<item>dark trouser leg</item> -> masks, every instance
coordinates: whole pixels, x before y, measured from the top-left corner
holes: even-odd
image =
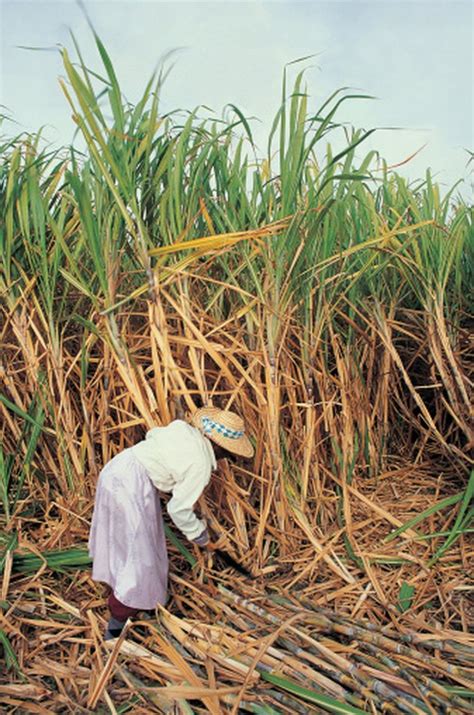
[[[108,603],[109,609],[113,617],[117,619],[122,621],[126,621],[128,617],[131,617],[137,614],[141,609],[134,608],[127,606],[119,601],[112,592],[108,598]]]
[[[105,639],[108,640],[119,636],[128,618],[137,614],[141,609],[132,608],[120,602],[115,596],[113,591],[109,596],[107,601],[111,615],[105,636]]]

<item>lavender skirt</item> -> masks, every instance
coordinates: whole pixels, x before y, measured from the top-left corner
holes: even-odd
[[[159,493],[146,473],[129,448],[119,453],[104,466],[99,476],[88,544],[89,554],[93,560],[92,579],[110,584],[117,599],[129,607],[148,610],[154,608],[157,603],[165,605],[167,598],[168,572],[168,558]]]

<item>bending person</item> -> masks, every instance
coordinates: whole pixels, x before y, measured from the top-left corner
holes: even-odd
[[[182,420],[175,420],[165,427],[156,427],[147,432],[145,439],[117,454],[102,469],[99,476],[88,544],[93,563],[92,579],[107,583],[112,590],[108,598],[108,604],[111,615],[105,635],[106,640],[119,636],[128,618],[143,610],[153,610],[157,603],[165,605],[168,595],[168,558],[159,491],[173,494],[167,505],[167,511],[174,524],[189,541],[203,547],[210,541],[205,520],[197,518],[193,508],[217,467],[217,460],[235,456],[252,457],[254,449],[246,434],[243,420],[235,413],[206,406],[196,411],[190,424]]]

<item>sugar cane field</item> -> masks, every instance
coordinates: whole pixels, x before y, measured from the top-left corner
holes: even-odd
[[[83,147],[45,148],[40,132],[15,136],[5,119],[0,138],[1,445],[0,449],[2,706],[7,713],[253,713],[271,715],[302,713],[472,713],[474,691],[474,483],[472,406],[474,246],[471,206],[452,189],[443,195],[430,173],[411,184],[373,150],[364,155],[364,142],[375,130],[348,129],[338,122],[339,108],[367,98],[339,88],[317,106],[306,93],[304,63],[285,68],[265,158],[258,157],[251,127],[243,112],[233,104],[219,120],[199,109],[162,114],[160,100],[169,81],[161,69],[151,75],[137,104],[126,102],[107,49],[95,35],[100,71],[93,72],[74,41],[74,52],[61,48],[64,71],[61,87]],[[105,641],[108,587],[92,579],[87,543],[99,474],[105,462],[143,438],[147,430],[188,416],[206,404],[242,414],[256,454],[249,462],[222,461],[196,506],[219,541],[221,553],[203,550],[182,538],[163,509],[170,564],[170,600],[151,614],[129,619],[120,637]],[[343,132],[344,148],[333,150],[332,137]]]

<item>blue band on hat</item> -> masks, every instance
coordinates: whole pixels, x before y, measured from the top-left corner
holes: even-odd
[[[215,422],[211,419],[207,417],[202,417],[203,431],[207,434],[211,434],[212,430],[214,429],[220,434],[225,437],[232,439],[238,439],[244,435],[244,431],[234,430],[223,425]]]

